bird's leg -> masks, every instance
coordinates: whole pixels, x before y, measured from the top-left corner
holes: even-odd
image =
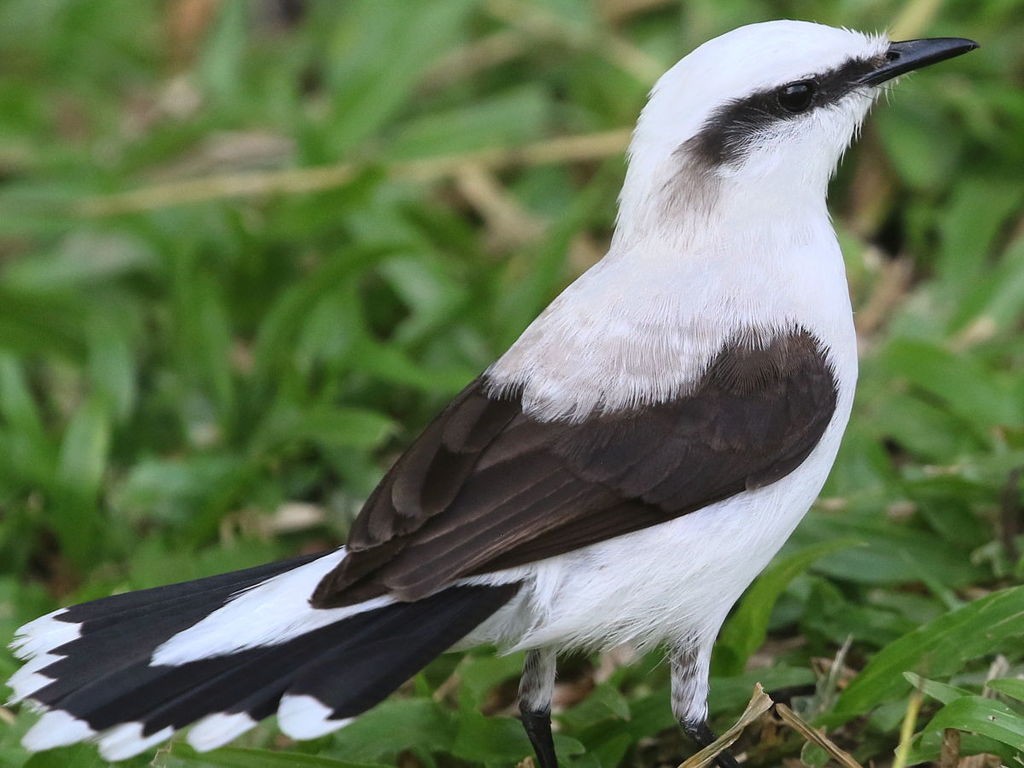
[[[673,713],[684,731],[695,743],[699,748],[704,748],[716,740],[716,736],[709,726],[707,718],[707,698],[709,683],[710,648],[700,649],[689,647],[683,647],[674,650],[671,654],[671,692]],[[727,750],[715,757],[715,764],[720,768],[739,768],[739,764]]]
[[[713,743],[717,738],[716,734],[711,730],[706,719],[698,721],[681,721],[681,725],[684,731],[695,743],[701,749]],[[719,768],[739,768],[739,764],[727,749],[715,757],[715,765]]]
[[[553,649],[540,649],[527,652],[519,689],[519,705],[523,726],[536,754],[539,768],[557,768],[557,764],[551,727],[551,702],[554,688],[556,669],[556,655]]]

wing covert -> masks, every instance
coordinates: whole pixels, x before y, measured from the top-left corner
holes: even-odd
[[[793,471],[816,446],[836,409],[836,378],[818,341],[807,331],[797,330],[765,341],[726,343],[692,390],[672,400],[617,412],[595,414],[582,422],[538,421],[523,413],[516,393],[491,396],[484,376],[474,381],[430,424],[382,480],[353,525],[347,558],[318,585],[312,601],[319,607],[345,606],[383,593],[414,601],[459,578],[529,563],[663,522],[742,492],[773,483]]]

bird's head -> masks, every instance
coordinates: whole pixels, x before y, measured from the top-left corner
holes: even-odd
[[[652,215],[662,222],[684,217],[698,218],[734,205],[749,220],[751,206],[784,204],[787,200],[823,211],[827,182],[884,84],[900,74],[964,53],[978,46],[969,40],[950,38],[893,42],[886,37],[798,21],[775,21],[744,26],[707,42],[681,60],[658,80],[642,113],[629,150],[630,166],[620,202],[620,224],[652,228]]]

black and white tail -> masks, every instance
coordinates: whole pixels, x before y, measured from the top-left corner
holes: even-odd
[[[14,642],[15,653],[27,663],[9,680],[15,702],[25,700],[46,712],[22,741],[33,752],[92,739],[108,761],[132,757],[191,724],[187,742],[200,751],[221,746],[276,712],[281,730],[297,740],[325,735],[377,703],[511,599],[519,585],[455,586],[416,602],[403,604],[385,596],[344,608],[314,609],[307,602],[319,580],[345,557],[343,549],[327,555],[305,557],[190,582],[115,596],[56,611],[21,627]]]

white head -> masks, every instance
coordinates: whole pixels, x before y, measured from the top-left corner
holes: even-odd
[[[639,227],[648,233],[658,220],[679,222],[680,215],[697,219],[696,226],[707,226],[700,214],[738,199],[729,187],[737,188],[740,203],[766,194],[823,212],[827,182],[877,96],[880,83],[906,71],[969,50],[970,41],[931,40],[892,44],[886,37],[798,21],[775,21],[744,26],[707,42],[682,59],[659,79],[639,120],[629,151],[630,165],[620,200],[620,240]]]

